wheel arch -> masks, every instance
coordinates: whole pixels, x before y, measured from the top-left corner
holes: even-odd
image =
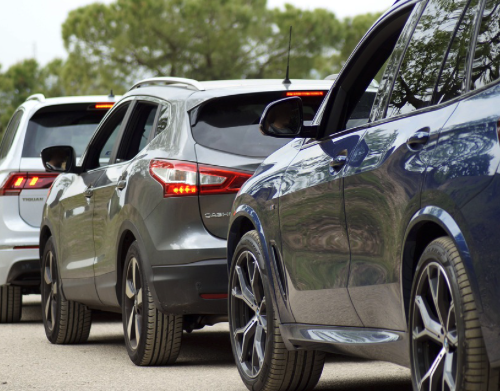
[[[478,310],[482,312],[482,306],[481,302],[478,282],[474,269],[470,252],[463,233],[455,219],[444,209],[434,206],[427,206],[419,211],[412,217],[406,231],[403,243],[401,275],[404,312],[408,323],[409,317],[409,306],[414,273],[421,255],[430,242],[442,236],[447,236],[451,238],[455,244],[463,261],[470,283],[472,290],[474,299]]]
[[[240,213],[232,222],[228,233],[227,246],[227,260],[228,274],[231,267],[232,259],[236,248],[239,242],[243,236],[248,232],[256,229],[255,225],[250,216],[245,213]]]
[[[43,225],[40,230],[39,249],[39,257],[41,263],[46,244],[48,240],[52,236],[52,231],[48,225]]]
[[[117,244],[117,248],[116,269],[117,274],[116,283],[116,294],[118,302],[121,307],[122,296],[121,298],[122,284],[122,278],[123,270],[127,253],[132,243],[140,237],[134,225],[129,222],[125,222],[122,226]]]
[[[264,262],[265,263],[263,272],[268,278],[270,291],[272,292],[271,298],[277,310],[276,314],[280,322],[289,322],[294,319],[286,303],[286,301],[279,286],[280,284],[275,258],[271,253],[271,245],[272,241],[268,242],[264,233],[263,226],[259,217],[254,209],[247,205],[240,205],[236,210],[231,221],[228,235],[227,248],[227,253],[228,275],[230,275],[231,266],[235,250],[241,238],[248,232],[252,230],[257,231],[262,246]]]

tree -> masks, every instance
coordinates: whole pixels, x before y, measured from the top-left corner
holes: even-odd
[[[72,11],[63,25],[63,38],[68,52],[77,59],[85,59],[92,64],[98,64],[100,70],[112,70],[128,85],[145,76],[158,76],[163,75],[192,77],[200,80],[209,79],[238,78],[245,72],[249,59],[249,54],[245,49],[246,37],[250,36],[265,12],[265,0],[118,0],[110,5],[94,4]]]
[[[5,73],[0,73],[0,137],[15,108],[33,93],[43,93],[46,97],[67,95],[106,94],[111,90],[121,95],[136,81],[146,77],[167,75],[205,80],[256,78],[285,78],[290,25],[293,29],[290,57],[290,78],[322,78],[339,70],[363,35],[379,15],[373,14],[360,15],[340,22],[332,12],[323,9],[303,10],[287,4],[283,10],[266,8],[268,0],[117,0],[109,5],[96,3],[71,11],[62,27],[63,38],[68,54],[66,62],[57,58],[42,68],[34,59],[23,61],[10,67]]]
[[[330,55],[324,57],[324,61],[320,62],[316,66],[320,74],[325,74],[338,73],[341,69],[361,39],[368,30],[381,15],[381,13],[367,13],[352,17],[348,17],[343,20],[339,29],[342,31],[341,42],[338,42],[338,51],[329,53]]]
[[[49,63],[45,67],[41,67],[35,59],[28,59],[13,65],[4,73],[0,72],[0,139],[15,109],[27,99],[31,94],[42,93],[47,97],[66,95],[66,91],[62,82],[61,76],[64,63],[61,59],[56,59]]]
[[[0,106],[0,134],[3,134],[7,124],[15,108],[25,101],[28,96],[37,92],[40,85],[40,68],[36,60],[30,59],[16,64],[12,66],[4,73],[0,73],[0,102],[3,102]]]
[[[66,48],[78,63],[87,62],[91,65],[98,65],[100,71],[113,70],[115,77],[127,85],[145,76],[171,75],[206,80],[272,77],[284,77],[288,50],[289,26],[293,26],[294,31],[290,62],[293,70],[291,76],[296,78],[311,77],[312,70],[321,58],[340,48],[342,37],[341,24],[332,13],[322,9],[307,12],[286,4],[284,11],[266,9],[266,0],[118,0],[110,5],[94,4],[72,11],[63,25],[63,36]]]
[[[321,74],[317,73],[317,64],[322,64],[330,57],[331,53],[340,49],[343,35],[341,24],[337,19],[334,14],[324,9],[316,9],[312,11],[302,10],[286,3],[284,10],[276,9],[269,11],[266,15],[263,25],[268,27],[260,30],[256,38],[253,60],[251,64],[251,71],[247,76],[259,78],[285,78],[289,40],[289,27],[293,28],[290,58],[290,78],[314,78],[327,76],[330,72],[326,71]]]

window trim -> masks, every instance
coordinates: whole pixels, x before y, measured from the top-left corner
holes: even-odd
[[[319,127],[319,140],[326,139],[347,129],[338,130],[342,124],[347,108],[349,95],[345,88],[346,87],[350,90],[356,80],[363,70],[352,71],[358,67],[365,69],[366,65],[360,65],[359,57],[366,59],[366,57],[373,58],[384,43],[377,44],[374,50],[370,48],[374,43],[383,38],[385,42],[390,36],[382,38],[385,29],[405,14],[409,13],[407,21],[416,5],[426,0],[415,0],[403,4],[399,7],[392,9],[390,13],[386,15],[376,23],[363,38],[349,58],[332,88],[330,97],[326,103],[321,123]],[[327,129],[338,129],[329,133]],[[402,27],[403,32],[406,22]],[[389,58],[393,51],[386,57]]]
[[[478,12],[474,21],[475,25],[475,28],[471,37],[471,40],[469,48],[470,50],[469,57],[467,62],[466,83],[466,92],[481,90],[485,87],[493,85],[499,80],[485,85],[478,90],[472,89],[472,74],[473,64],[475,56],[475,52],[477,44],[477,41],[481,27],[481,24],[483,17],[484,10],[486,6],[486,0],[480,0],[481,2]]]
[[[135,97],[131,97],[130,99],[125,99],[121,101],[108,112],[99,125],[91,139],[81,159],[82,163],[82,172],[88,172],[107,167],[115,163],[118,146],[120,145],[125,126],[128,122],[132,108],[135,106]],[[102,140],[101,130],[107,123],[110,117],[125,104],[129,104],[124,116],[117,135],[117,138],[113,147],[108,165],[101,167],[101,166],[89,168],[90,160],[94,155],[88,151],[94,148]]]
[[[121,163],[129,161],[133,159],[137,154],[129,159],[118,159],[118,156],[126,155],[130,146],[130,140],[132,137],[132,131],[130,128],[130,122],[136,111],[137,107],[141,104],[156,106],[156,110],[155,117],[153,121],[152,130],[148,138],[147,145],[151,140],[151,136],[156,133],[156,128],[158,117],[162,104],[155,100],[149,99],[144,99],[141,97],[135,99],[133,108],[126,116],[126,126],[120,130],[120,138],[118,144],[113,150],[114,156],[112,156],[115,160],[108,165],[116,163]]]
[[[486,0],[479,0],[479,6],[472,23],[474,27],[470,33],[468,49],[467,56],[466,54],[465,69],[464,88],[462,93],[453,99],[460,98],[470,91],[470,80],[472,69],[472,65],[474,57],[474,51],[480,27],[478,22],[481,18]],[[452,38],[449,43],[445,56],[440,68],[437,80],[434,86],[431,102],[430,106],[436,106],[440,104],[436,102],[438,90],[438,85],[440,80],[453,43],[457,35],[458,30],[465,17],[467,11],[471,4],[472,0],[469,0],[462,14],[460,19],[455,27]]]
[[[428,3],[428,0],[423,0],[415,4],[414,8],[411,12],[416,12],[415,21],[414,25],[410,27],[412,31],[408,32],[408,37],[404,43],[404,47],[400,57],[397,61],[394,77],[390,83],[387,87],[388,91],[387,97],[384,102],[381,102],[380,118],[376,118],[371,122],[377,122],[383,119],[387,118],[387,112],[390,101],[396,80],[406,53],[416,28],[425,9]],[[405,26],[401,33],[400,38],[404,33]],[[408,21],[409,21],[412,15],[410,14]],[[369,118],[372,119],[371,113]],[[376,95],[374,104],[377,98]],[[420,6],[420,9],[416,8]],[[385,71],[384,74],[382,77],[385,76]],[[395,45],[394,49],[397,47]]]

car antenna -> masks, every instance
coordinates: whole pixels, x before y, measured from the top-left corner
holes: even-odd
[[[113,98],[116,96],[113,94],[113,90],[111,88],[110,93],[108,96],[109,98]]]
[[[291,84],[291,82],[289,78],[289,62],[290,58],[291,42],[292,30],[292,26],[290,26],[289,46],[288,53],[287,66],[285,79],[283,80],[282,84]]]

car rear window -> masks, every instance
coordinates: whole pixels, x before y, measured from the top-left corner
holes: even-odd
[[[22,156],[25,157],[39,157],[42,150],[47,147],[58,145],[69,145],[73,147],[78,157],[82,155],[94,132],[97,126],[108,110],[102,110],[88,109],[88,103],[85,106],[76,108],[61,107],[60,111],[52,107],[47,110],[42,109],[31,118],[28,125]]]
[[[252,94],[219,98],[209,101],[200,108],[197,114],[196,123],[192,127],[193,136],[196,142],[206,147],[238,155],[253,157],[266,157],[290,141],[290,139],[268,137],[259,132],[259,120],[266,106],[270,103],[285,97],[285,92]],[[311,121],[323,100],[323,96],[302,96],[305,121]],[[323,91],[325,96],[327,91]]]

